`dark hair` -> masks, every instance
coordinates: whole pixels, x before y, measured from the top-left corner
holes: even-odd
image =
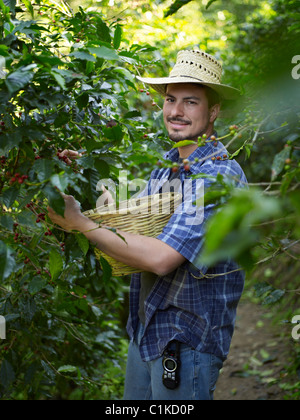
[[[208,101],[208,107],[210,108],[216,104],[220,104],[221,103],[221,99],[219,95],[216,91],[209,87],[204,85],[202,85],[205,90]]]

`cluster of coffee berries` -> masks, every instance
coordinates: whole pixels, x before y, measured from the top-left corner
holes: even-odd
[[[38,216],[36,220],[36,223],[40,223],[41,221],[45,221],[45,215],[46,217],[45,213],[40,213],[36,216]]]
[[[0,134],[5,131],[5,122],[4,121],[0,121]]]
[[[140,89],[140,92],[143,93],[144,93],[145,91],[146,95],[150,96],[150,92],[144,89]]]
[[[145,92],[147,96],[150,96],[150,92],[145,89],[140,89],[140,92],[143,93]],[[152,101],[152,105],[153,107],[157,105],[158,104],[154,101]]]
[[[40,212],[40,207],[39,205],[32,202],[29,203],[25,205],[26,208],[32,211],[37,218],[36,219],[36,223],[38,224],[41,222],[45,221],[46,214],[44,212]]]
[[[235,123],[233,126],[232,124],[229,128],[230,132],[231,135],[235,135],[237,130],[238,130],[238,127]]]
[[[18,228],[19,224],[18,223],[14,223],[13,227],[14,231],[14,242],[16,243],[20,242],[23,246],[25,246],[28,244],[25,241],[24,237],[20,232],[19,234]]]
[[[22,175],[18,173],[16,173],[16,174],[12,176],[9,182],[10,186],[11,185],[15,183],[22,184],[28,179],[28,175]]]
[[[50,228],[47,228],[47,231],[45,232],[45,236],[52,236],[53,234]]]
[[[85,299],[87,299],[87,295],[81,295],[83,296],[78,295],[73,291],[71,291],[70,294],[75,297]]]
[[[0,161],[1,166],[3,167],[7,164],[6,163],[7,158],[5,156],[1,156]]]
[[[223,156],[218,156],[214,157],[216,156],[211,157],[212,162],[213,161],[218,160],[216,161],[227,160],[228,158],[229,157],[225,154],[221,155]]]

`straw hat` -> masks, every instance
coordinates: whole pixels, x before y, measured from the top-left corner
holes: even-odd
[[[240,95],[239,90],[227,85],[221,84],[222,65],[212,56],[201,50],[183,50],[178,53],[176,64],[168,77],[156,78],[144,78],[137,76],[137,79],[145,83],[164,96],[166,92],[166,88],[168,84],[181,83],[195,83],[207,86],[217,92],[222,100],[236,100]]]

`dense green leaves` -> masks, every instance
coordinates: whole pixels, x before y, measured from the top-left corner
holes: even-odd
[[[0,241],[0,278],[4,280],[10,276],[14,271],[16,266],[15,261],[15,259],[12,251],[4,242]]]
[[[111,279],[111,267],[104,261],[102,268],[84,235],[67,233],[53,226],[47,215],[47,205],[64,216],[64,201],[61,193],[72,194],[81,203],[83,210],[94,208],[101,193],[96,187],[99,181],[111,177],[117,182],[119,169],[129,166],[135,153],[130,144],[143,139],[144,124],[131,118],[139,113],[126,102],[125,93],[134,87],[130,66],[139,64],[142,60],[133,52],[121,50],[123,32],[120,23],[107,22],[101,13],[88,12],[80,8],[75,14],[65,3],[39,2],[35,5],[24,1],[17,10],[15,21],[1,0],[1,15],[6,23],[1,27],[0,55],[5,57],[6,75],[0,81],[0,312],[7,319],[7,344],[0,342],[0,398],[49,398],[52,392],[68,397],[72,387],[67,384],[70,380],[83,392],[98,393],[109,380],[102,380],[101,366],[106,363],[107,351],[118,346],[118,339],[121,335],[117,312],[123,298],[123,281]],[[65,148],[84,152],[83,157],[69,164],[58,155]],[[33,20],[27,20],[24,13],[27,9]],[[14,2],[6,2],[13,12]],[[128,162],[122,161],[125,154]],[[114,302],[114,311],[109,305]]]
[[[238,260],[244,268],[252,268],[253,260],[251,253],[252,248],[259,243],[260,237],[259,231],[255,227],[262,223],[280,216],[281,212],[280,204],[276,199],[264,197],[259,191],[253,189],[234,192],[228,202],[223,206],[222,210],[215,215],[208,224],[207,239],[205,243],[205,248],[201,258],[202,263],[210,266],[229,257]]]

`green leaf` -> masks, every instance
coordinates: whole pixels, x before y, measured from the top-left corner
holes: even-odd
[[[50,160],[44,159],[39,159],[34,162],[33,166],[33,170],[36,172],[38,180],[41,182],[44,182],[49,180],[51,176],[54,171],[54,162]]]
[[[4,191],[2,197],[0,195],[0,202],[1,202],[9,209],[13,204],[17,198],[19,193],[18,189],[14,187],[11,187]]]
[[[207,10],[210,6],[212,4],[218,0],[209,0],[206,6],[206,8]]]
[[[280,174],[283,169],[285,165],[285,160],[290,157],[291,149],[291,147],[285,147],[281,152],[276,155],[273,161],[272,168],[271,167],[272,172],[271,177],[272,181]]]
[[[12,13],[15,14],[15,12],[16,0],[3,0],[3,3],[8,7],[9,7]]]
[[[173,145],[173,148],[175,148],[187,146],[193,144],[195,145],[195,141],[187,140],[182,140],[184,141],[180,141]]]
[[[120,46],[122,38],[122,27],[118,24],[117,23],[116,28],[114,34],[113,44],[115,49],[118,49]]]
[[[100,20],[98,17],[96,27],[97,25],[97,38],[101,41],[103,41],[109,44],[111,43],[110,29],[109,28],[103,20]]]
[[[50,253],[49,259],[49,263],[50,273],[53,281],[57,280],[63,269],[63,260],[61,254],[56,249],[52,249]]]
[[[34,277],[32,281],[29,283],[28,288],[29,293],[30,293],[33,295],[37,293],[43,289],[47,284],[47,280],[42,278],[43,277],[36,276],[38,277]]]
[[[95,62],[96,60],[94,56],[87,52],[83,51],[76,51],[74,52],[69,54],[69,56],[73,56],[78,59],[83,60],[92,61],[90,62]]]
[[[0,225],[6,229],[12,231],[13,231],[14,220],[10,215],[6,214],[2,215],[4,216],[0,216]]]
[[[83,234],[79,233],[74,235],[78,244],[84,255],[86,256],[87,253],[89,249],[90,244],[89,241]]]
[[[120,125],[116,125],[118,126],[108,127],[103,127],[103,131],[104,135],[107,139],[116,141],[117,142],[121,141],[123,137],[123,133],[124,134]]]
[[[108,262],[104,257],[100,256],[100,264],[103,272],[103,276],[102,278],[104,282],[109,281],[112,275],[112,268]]]
[[[19,146],[19,145],[22,141],[22,134],[19,129],[18,129],[10,133],[5,133],[0,136],[0,152],[1,154],[5,154],[15,147]]]
[[[0,280],[3,281],[11,275],[14,271],[16,267],[16,264],[15,259],[13,255],[13,252],[4,242],[0,241]]]
[[[110,168],[108,163],[102,159],[95,158],[94,161],[94,167],[102,178],[108,178],[110,173]]]
[[[86,92],[84,92],[77,97],[76,98],[76,102],[80,110],[88,105],[89,99],[89,94]]]
[[[5,388],[7,388],[15,379],[15,373],[13,368],[11,364],[5,359],[2,362],[0,372],[0,384]]]
[[[55,371],[43,360],[41,360],[41,364],[47,376],[53,380],[55,379],[56,375]]]
[[[62,76],[62,75],[54,71],[51,72],[52,75],[55,79],[59,86],[64,90],[66,89],[66,85],[65,80]]]
[[[164,16],[165,17],[167,17],[174,14],[182,7],[192,1],[193,0],[175,0],[175,2],[169,7],[167,11],[165,11]]]
[[[228,258],[240,259],[240,264],[247,264],[251,259],[251,254],[247,259],[247,254],[257,242],[259,238],[259,232],[253,229],[253,225],[263,222],[267,220],[271,220],[279,215],[281,211],[279,201],[271,197],[264,196],[259,191],[254,189],[248,190],[243,190],[235,189],[232,196],[221,209],[212,216],[208,222],[206,239],[203,252],[199,258],[203,265],[211,266],[218,262]]]
[[[10,93],[12,94],[22,89],[32,80],[34,76],[34,72],[33,71],[29,71],[24,69],[20,69],[14,72],[9,74],[6,79],[5,82]],[[36,65],[33,66],[36,67]]]
[[[60,112],[55,120],[55,124],[54,122],[56,128],[60,127],[68,123],[70,119],[71,115],[66,112]]]
[[[285,292],[286,291],[281,289],[278,289],[274,290],[266,297],[262,303],[264,304],[262,305],[271,305],[276,303],[284,296]]]
[[[59,191],[64,192],[65,190],[68,186],[69,181],[67,176],[64,174],[54,174],[56,175],[52,175],[50,179],[52,185],[58,189]]]
[[[95,54],[98,58],[102,58],[103,59],[112,61],[120,59],[116,52],[112,49],[110,49],[104,46],[100,46],[102,47],[92,47],[88,48],[88,50],[91,54]]]
[[[65,202],[60,192],[56,189],[50,184],[49,183],[43,188],[43,192],[45,196],[49,202],[49,206],[58,214],[62,216],[64,216],[65,206]]]
[[[60,373],[72,373],[77,372],[77,367],[70,365],[64,365],[60,367],[59,366],[58,371]]]
[[[269,292],[274,288],[268,283],[266,282],[261,282],[254,285],[254,287],[255,293],[257,297],[260,297]]]
[[[28,0],[23,0],[24,3],[27,9],[31,15],[32,18],[34,18],[34,10],[32,5],[30,1]]]

